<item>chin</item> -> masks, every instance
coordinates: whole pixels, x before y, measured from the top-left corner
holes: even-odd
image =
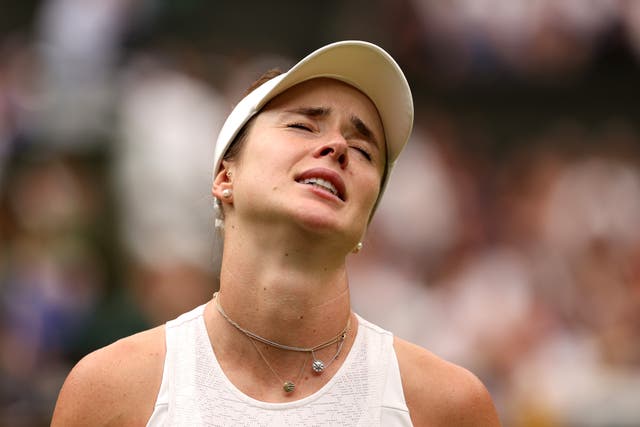
[[[306,229],[311,231],[328,232],[339,232],[343,231],[338,222],[332,219],[325,216],[319,215],[311,215],[307,214],[302,217],[298,218],[297,222],[302,225]]]
[[[324,233],[344,233],[344,224],[335,212],[328,212],[322,209],[309,209],[309,207],[301,207],[297,211],[292,213],[292,218],[294,222],[298,224],[303,228],[309,231],[314,231]]]
[[[338,218],[325,215],[315,214],[310,214],[307,212],[303,215],[299,215],[296,220],[302,229],[310,233],[325,237],[330,237],[341,240],[358,241],[360,237],[359,231],[354,229],[353,224],[340,221]]]
[[[289,204],[287,215],[302,228],[308,232],[317,233],[327,236],[333,234],[336,238],[355,239],[356,243],[360,238],[361,234],[365,228],[364,224],[360,227],[355,227],[357,221],[353,217],[349,216],[347,210],[341,209],[336,209],[323,203],[318,204],[304,203],[298,204]]]

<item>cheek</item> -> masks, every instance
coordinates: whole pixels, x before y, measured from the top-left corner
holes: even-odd
[[[380,174],[374,171],[370,173],[362,174],[358,175],[359,186],[362,190],[363,203],[372,208],[376,201],[378,197],[380,188],[381,178]]]
[[[238,173],[237,179],[238,191],[242,191],[251,196],[258,194],[267,194],[273,191],[277,191],[289,177],[288,173],[289,167],[285,154],[275,149],[264,149],[262,147],[252,147],[251,156],[244,159],[237,165]]]

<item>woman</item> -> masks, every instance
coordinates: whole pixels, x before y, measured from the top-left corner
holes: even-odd
[[[351,312],[345,258],[362,247],[360,243],[394,162],[407,141],[412,127],[413,103],[406,80],[394,60],[378,46],[363,42],[338,42],[313,52],[286,73],[268,79],[242,99],[227,119],[217,140],[212,191],[218,206],[217,225],[224,225],[220,291],[206,304],[162,326],[121,340],[86,357],[73,369],[61,390],[52,425],[68,426],[79,425],[340,425],[495,426],[500,424],[487,390],[474,375],[367,322]]]

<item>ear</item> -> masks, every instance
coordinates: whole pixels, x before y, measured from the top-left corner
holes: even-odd
[[[233,186],[231,181],[230,164],[229,162],[223,161],[218,172],[215,176],[213,182],[211,191],[212,195],[222,202],[230,203],[231,201],[227,198],[223,198],[222,192],[226,189],[231,190]]]

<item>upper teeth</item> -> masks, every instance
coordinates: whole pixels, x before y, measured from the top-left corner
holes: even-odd
[[[337,196],[338,194],[337,188],[330,182],[325,180],[321,178],[308,178],[301,181],[304,184],[310,184],[319,186],[329,191],[333,194]]]

